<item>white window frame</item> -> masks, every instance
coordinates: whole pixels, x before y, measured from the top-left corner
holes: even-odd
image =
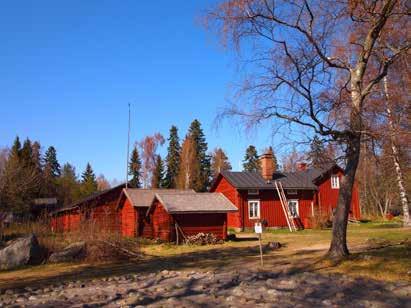
[[[260,219],[261,208],[260,207],[260,201],[258,200],[248,200],[248,213],[249,219]],[[250,211],[252,204],[256,204],[257,206],[257,208],[256,213],[252,213],[257,215],[250,216]],[[253,212],[255,211],[254,209]]]
[[[338,175],[332,175],[331,178],[331,188],[334,189],[338,189],[340,188],[339,177]]]
[[[299,192],[295,189],[289,189],[288,191],[287,189],[287,194],[290,195],[297,195],[298,193]]]
[[[290,206],[290,202],[295,202],[296,204],[296,215],[291,215],[295,218],[299,218],[300,217],[299,214],[299,200],[297,199],[289,199],[288,202],[288,207]],[[291,214],[292,214],[290,208],[289,209]]]
[[[248,195],[259,195],[259,189],[248,189]]]

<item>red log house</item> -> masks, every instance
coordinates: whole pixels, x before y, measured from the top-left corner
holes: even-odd
[[[339,193],[340,181],[343,175],[343,170],[335,164],[322,168],[307,168],[306,164],[300,163],[296,172],[279,172],[274,170],[273,153],[269,151],[260,157],[261,172],[237,172],[225,171],[219,174],[209,191],[222,193],[238,208],[238,212],[228,213],[228,226],[237,230],[242,230],[253,227],[256,221],[264,221],[267,227],[278,228],[287,227],[286,215],[283,209],[275,183],[281,182],[285,195],[290,214],[299,225],[307,228],[311,227],[311,220],[313,216],[331,217],[336,206]],[[360,219],[359,199],[357,186],[354,185],[351,204],[350,217],[354,219]]]

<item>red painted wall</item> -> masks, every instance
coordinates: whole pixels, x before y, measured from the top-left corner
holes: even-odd
[[[235,228],[239,228],[242,226],[241,217],[241,197],[238,193],[237,189],[234,187],[220,174],[215,184],[210,191],[213,192],[219,192],[226,196],[240,211],[235,212],[231,212],[227,213],[227,226]]]
[[[153,204],[153,205],[150,211],[150,221],[152,225],[152,234],[153,238],[158,239],[165,241],[170,241],[174,240],[175,236],[174,227],[174,222],[172,216],[168,214],[161,203],[157,199]]]
[[[200,233],[208,233],[213,234],[219,239],[226,239],[227,235],[227,213],[202,213],[200,214],[174,214],[173,217],[183,231],[184,234],[188,236],[193,235]]]
[[[319,197],[320,211],[321,215],[330,216],[332,215],[332,210],[336,208],[338,201],[339,189],[333,189],[331,186],[331,175],[318,183],[319,187]],[[350,210],[350,217],[357,219],[360,219],[360,214],[359,197],[357,185],[355,182],[352,193],[351,209]],[[340,171],[336,173],[340,176],[340,184],[343,173]]]
[[[80,215],[78,211],[79,210],[73,210],[62,213],[60,213],[52,217],[51,222],[51,226],[53,231],[56,232],[67,232],[74,231],[78,230],[80,223]]]
[[[259,219],[250,219],[248,209],[248,200],[260,200],[260,219],[267,221],[269,227],[288,227],[287,222],[276,190],[260,190],[259,195],[248,195],[246,191],[240,191],[241,201],[245,209],[244,216],[245,227],[250,228],[254,226],[254,223]],[[299,217],[304,223],[304,219],[310,217],[312,212],[312,206],[311,206],[314,196],[314,191],[303,190],[305,191],[298,191],[297,195],[286,195],[288,200],[295,199],[299,200]]]
[[[132,237],[136,236],[136,230],[137,214],[135,209],[127,198],[125,198],[123,204],[121,208],[121,232],[123,236],[127,236]]]

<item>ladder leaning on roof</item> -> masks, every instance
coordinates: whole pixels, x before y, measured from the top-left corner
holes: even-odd
[[[280,201],[289,229],[291,232],[296,231],[298,230],[294,222],[294,218],[291,213],[289,209],[287,200],[284,191],[282,184],[280,181],[274,181],[274,182]]]

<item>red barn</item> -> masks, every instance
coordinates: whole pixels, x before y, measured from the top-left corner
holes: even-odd
[[[77,202],[74,204],[67,207],[64,207],[52,213],[51,224],[53,230],[61,232],[74,231],[78,230],[81,223],[85,223],[92,224],[101,230],[105,230],[113,232],[120,230],[120,219],[117,210],[118,199],[125,184],[122,184],[115,187],[94,194]]]
[[[135,237],[141,237],[152,238],[152,225],[147,219],[147,212],[156,193],[166,192],[193,193],[193,190],[158,189],[137,189],[130,188],[126,189],[123,189],[119,198],[117,208],[121,222],[121,232],[124,236]]]
[[[310,227],[311,218],[318,215],[330,217],[337,204],[339,192],[339,184],[343,174],[343,170],[335,164],[322,168],[307,168],[305,164],[299,164],[297,172],[279,172],[274,169],[272,153],[268,152],[260,157],[261,172],[235,172],[225,171],[218,175],[210,191],[222,193],[238,208],[238,212],[228,214],[228,226],[237,229],[252,228],[256,221],[264,220],[268,227],[287,227],[287,216],[281,204],[279,195],[284,191],[286,205],[294,221],[305,227]],[[360,213],[358,191],[355,184],[353,194],[350,213],[351,218],[360,219]],[[276,188],[276,183],[282,183],[283,190]]]
[[[226,239],[227,235],[227,213],[232,212],[236,212],[237,208],[222,194],[218,193],[198,193],[182,194],[178,193],[157,193],[154,198],[148,212],[148,216],[152,226],[153,238],[157,238],[166,241],[175,241],[179,235],[183,237],[202,233],[209,233],[214,235],[219,239]]]

